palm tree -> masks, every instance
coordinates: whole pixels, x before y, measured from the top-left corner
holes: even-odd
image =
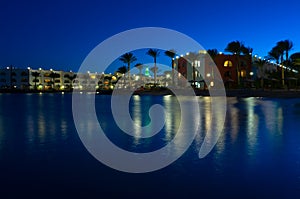
[[[293,47],[293,42],[289,40],[285,40],[283,41],[286,58],[286,61],[290,60],[289,59],[289,53],[290,51]]]
[[[215,58],[218,54],[218,50],[216,49],[208,49],[207,52],[212,59],[213,61]]]
[[[172,49],[173,50],[169,50],[165,51],[165,55],[169,57],[170,59],[171,57],[171,61],[172,75],[171,73],[172,80],[172,84],[174,87],[175,83],[175,70],[174,72],[175,68],[175,64],[174,60],[176,53],[176,51]]]
[[[126,53],[122,55],[119,59],[121,61],[126,64],[127,64],[127,69],[129,82],[129,86],[131,87],[131,83],[130,72],[130,64],[136,61],[138,59],[132,54],[134,53]]]
[[[280,55],[280,64],[283,65],[284,60],[283,56],[284,58],[284,53],[286,49],[286,42],[284,41],[281,41],[277,42],[276,48],[277,48]],[[285,71],[283,67],[281,69],[282,73],[281,74],[282,82],[282,86],[286,85],[285,84]]]
[[[232,41],[234,42],[230,42],[225,49],[226,52],[229,52],[235,55],[236,55],[237,64],[236,68],[237,74],[238,85],[240,85],[240,56],[243,51],[245,47],[244,48],[244,44],[239,41]]]
[[[49,76],[51,79],[52,77],[51,85],[52,83],[52,89],[54,89],[55,81],[55,79],[60,77],[60,74],[59,73],[51,72]]]
[[[157,59],[158,55],[159,57],[160,51],[157,49],[149,49],[146,54],[152,57],[153,57],[154,61],[154,66],[153,70],[154,74],[154,84],[156,84],[157,80],[157,65],[156,67]]]
[[[193,80],[192,85],[195,89],[196,86],[195,84],[196,80],[196,73],[195,66],[195,62],[198,58],[198,54],[196,53],[191,52],[191,54],[190,52],[187,56],[187,60],[191,63],[192,67],[192,76]]]
[[[128,70],[129,69],[125,66],[122,66],[118,68],[117,71],[118,72],[122,74],[126,74]]]
[[[281,52],[278,46],[274,46],[276,47],[273,47],[271,51],[269,52],[268,53],[267,59],[274,60],[275,60],[277,64],[279,64],[279,60],[281,55],[280,51]]]
[[[118,68],[117,72],[118,72],[124,75],[125,74],[126,74],[128,70],[126,69],[129,69],[125,66],[122,66]],[[126,82],[125,83],[125,78],[123,78],[123,86],[124,86]]]
[[[37,77],[39,77],[40,73],[36,71],[32,72],[31,74],[34,78],[34,80],[33,80],[35,84],[34,85],[34,89],[37,90],[37,84],[36,84],[38,80],[37,81]]]
[[[135,63],[135,67],[139,70],[139,75],[141,78],[142,74],[142,71],[143,67],[144,67],[142,63],[137,63],[136,65]]]
[[[300,52],[299,52],[292,54],[290,57],[290,59],[294,66],[298,68],[299,66],[300,68]]]
[[[265,60],[259,59],[254,62],[255,64],[259,69],[261,75],[260,80],[261,78],[261,83],[260,83],[263,90],[264,88],[264,75],[265,77],[264,65],[268,62]]]
[[[77,75],[78,74],[72,74],[74,75],[69,75],[66,77],[70,80],[71,84],[71,90],[73,87],[73,80],[76,79]]]
[[[209,64],[211,68],[211,75],[214,80],[214,75],[213,64],[215,64],[215,58],[218,54],[218,50],[216,49],[208,49],[207,52],[211,59]]]

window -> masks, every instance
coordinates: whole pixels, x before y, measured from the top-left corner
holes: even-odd
[[[233,65],[231,61],[227,60],[224,62],[224,67],[232,67]]]
[[[245,61],[241,60],[240,63],[241,68],[242,67],[246,67],[247,65]]]
[[[28,81],[27,78],[23,78],[22,77],[21,82],[27,82]]]
[[[24,70],[21,74],[21,76],[27,76],[29,74],[26,72]]]
[[[246,77],[246,70],[241,70],[241,77],[244,77],[242,78]]]
[[[225,77],[231,78],[231,72],[230,71],[226,71],[224,74],[224,78]]]

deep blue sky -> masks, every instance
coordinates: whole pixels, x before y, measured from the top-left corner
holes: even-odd
[[[251,0],[247,1],[237,0],[192,0],[180,1],[158,0],[145,1],[134,0],[64,1],[53,0],[49,1],[27,0],[0,0],[0,67],[11,65],[18,67],[32,66],[34,68],[42,67],[66,70],[77,70],[84,59],[91,50],[102,41],[111,36],[125,30],[140,27],[150,26],[170,28],[181,32],[193,38],[207,49],[216,48],[222,52],[230,41],[237,40],[243,41],[246,45],[254,48],[254,53],[263,57],[279,40],[288,39],[294,41],[294,48],[292,52],[300,51],[300,4],[298,0]],[[152,60],[144,57],[139,59],[139,62],[148,62]]]

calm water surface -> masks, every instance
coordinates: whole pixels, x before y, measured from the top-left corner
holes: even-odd
[[[116,196],[124,198],[184,198],[300,198],[300,99],[288,99],[228,98],[228,107],[224,130],[218,142],[210,154],[202,160],[197,157],[206,130],[210,125],[210,101],[207,97],[200,98],[200,132],[186,153],[171,165],[161,170],[144,174],[132,174],[116,171],[102,164],[90,155],[81,142],[75,128],[72,116],[72,103],[70,94],[0,94],[0,194],[14,196],[19,195],[43,198],[45,196],[96,196],[101,199]],[[174,137],[180,121],[180,110],[176,97],[164,96],[153,96],[133,97],[130,106],[130,113],[134,121],[141,125],[147,125],[150,121],[147,113],[152,104],[160,104],[165,107],[167,119],[164,128],[152,138],[146,139],[136,139],[125,134],[115,125],[110,109],[110,96],[96,96],[96,108],[100,123],[106,134],[115,144],[129,151],[141,152],[154,151],[164,146]]]

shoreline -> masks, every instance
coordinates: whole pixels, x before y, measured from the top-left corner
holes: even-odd
[[[263,90],[241,89],[232,89],[230,90],[226,90],[226,97],[237,97],[242,98],[253,97],[276,98],[300,98],[300,90]],[[7,90],[3,91],[3,89],[0,93],[1,94],[28,94],[32,93],[43,94],[43,93],[48,94],[52,93],[55,94],[69,94],[74,92],[77,93],[90,93],[97,92],[94,94],[99,95],[111,95],[113,91],[111,90],[89,91],[91,90],[75,91],[34,91],[16,90],[10,91],[12,90]],[[174,93],[167,89],[165,90],[151,90],[135,91],[131,91],[134,95],[147,96],[147,95],[151,96],[155,96],[174,95]],[[208,90],[194,90],[196,96],[210,96],[210,95]],[[129,93],[126,91],[118,93],[120,94],[120,95]],[[180,90],[183,91],[183,96],[184,94],[184,90]]]

